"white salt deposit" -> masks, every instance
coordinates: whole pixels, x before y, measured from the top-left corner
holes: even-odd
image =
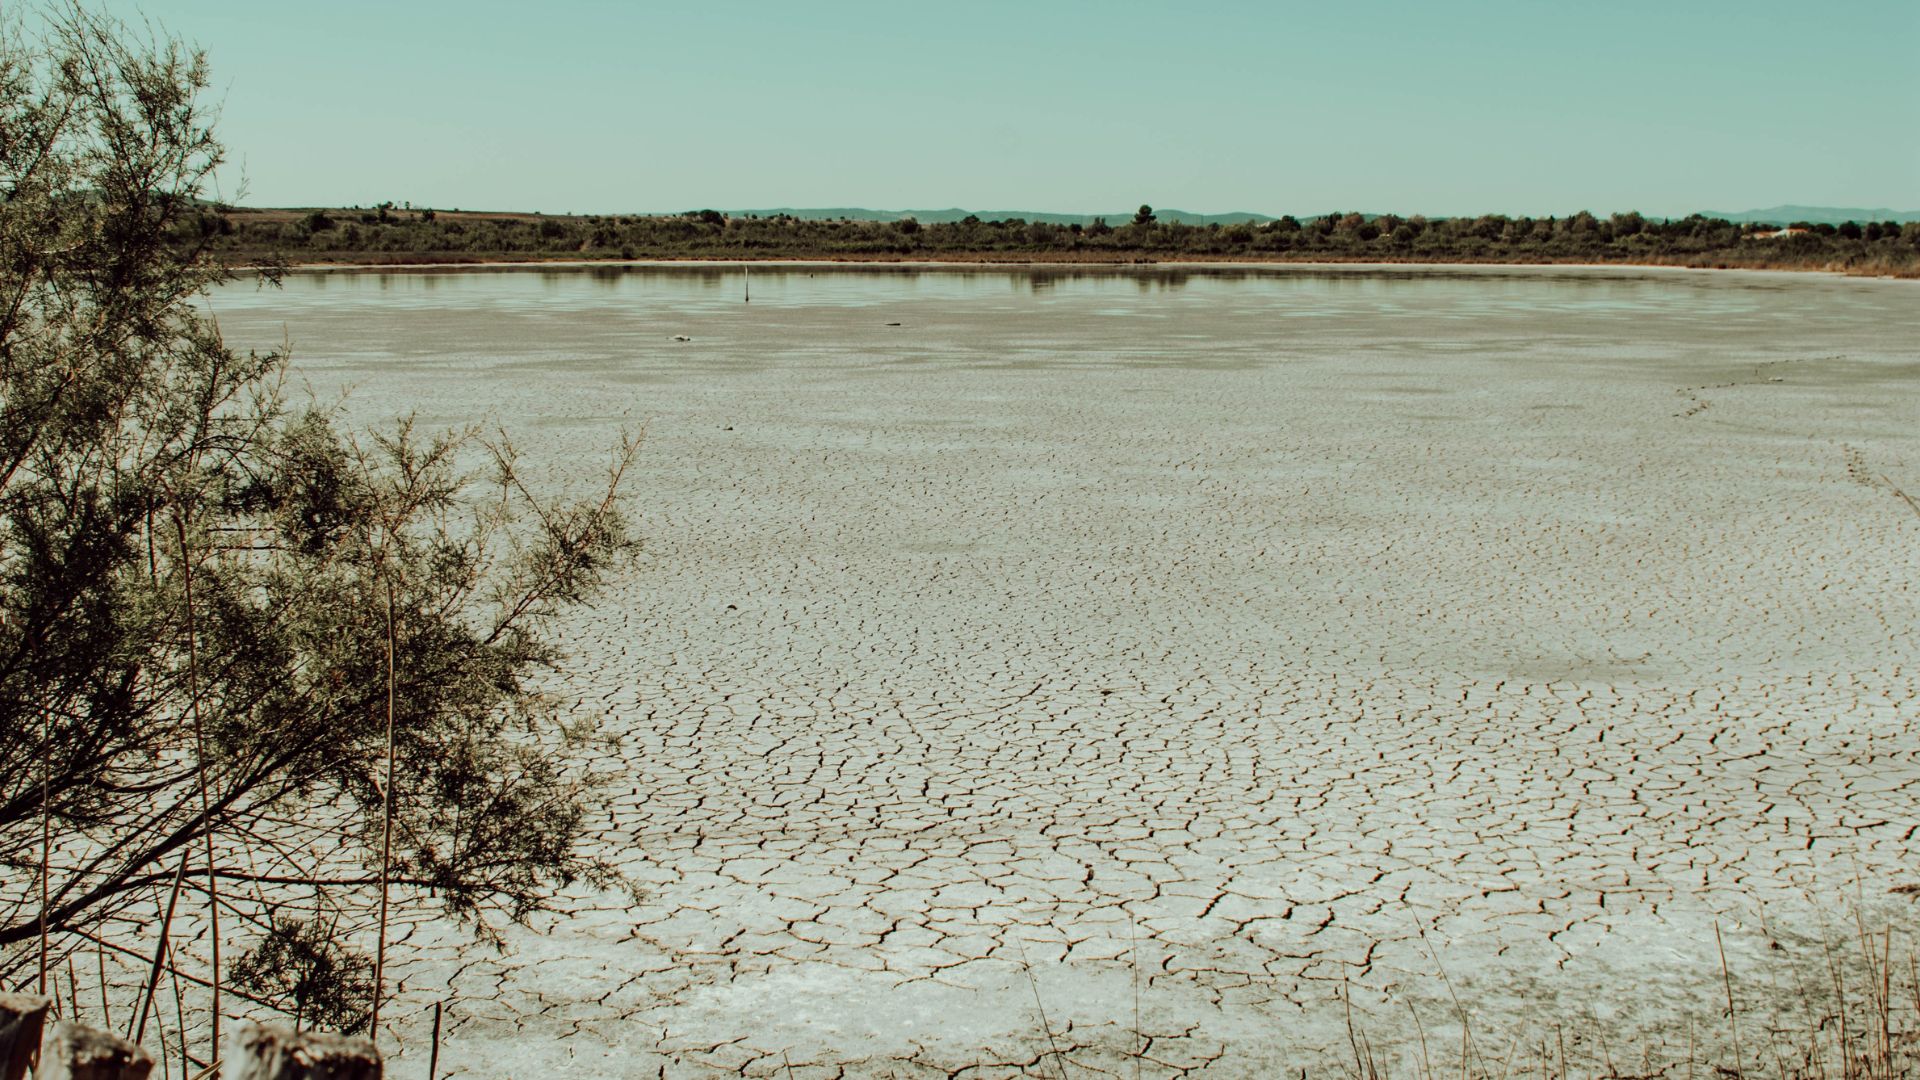
[[[502,955],[432,921],[411,926],[387,1043],[422,1070],[431,1002],[448,1002],[443,1076],[896,1076],[1096,1074],[1249,1076],[1347,1057],[1346,1017],[1404,1063],[1419,1019],[1438,1056],[1458,1054],[1460,1022],[1442,970],[1483,1041],[1533,1038],[1559,1024],[1590,1053],[1722,1032],[1716,921],[1743,990],[1759,999],[1769,940],[1805,956],[1851,903],[1909,918],[1888,887],[1915,876],[1920,519],[1889,487],[1920,491],[1920,300],[1913,284],[1778,275],[1572,271],[1265,274],[755,271],[750,307],[734,274],[682,271],[294,277],[282,292],[224,292],[215,306],[232,341],[295,344],[297,374],[368,422],[415,409],[429,426],[498,419],[556,491],[590,488],[621,422],[648,426],[630,503],[647,551],[636,571],[568,627],[568,693],[618,741],[588,764],[609,782],[593,842],[651,892],[645,904],[581,894],[570,917],[511,933]]]

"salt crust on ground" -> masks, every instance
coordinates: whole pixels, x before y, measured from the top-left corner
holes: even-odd
[[[295,278],[283,293],[226,292],[215,303],[232,341],[296,344],[296,373],[367,421],[415,407],[428,425],[497,418],[555,490],[587,488],[620,422],[649,430],[631,502],[647,551],[636,571],[568,629],[568,692],[618,740],[590,763],[610,784],[593,841],[652,893],[643,905],[586,893],[498,954],[431,920],[410,925],[392,1036],[406,1070],[423,1066],[430,1002],[449,1003],[443,1076],[993,1076],[1071,1072],[1164,1075],[1250,1076],[1346,1055],[1346,1007],[1375,1044],[1412,1054],[1416,1015],[1441,1056],[1458,1053],[1450,981],[1484,1040],[1566,1024],[1594,1055],[1718,1031],[1716,922],[1746,991],[1760,997],[1768,941],[1814,950],[1855,896],[1882,913],[1888,886],[1914,874],[1919,520],[1887,487],[1920,488],[1920,294],[1911,285],[1792,276],[1570,271],[1260,276],[756,273],[748,306],[738,274],[713,272]]]

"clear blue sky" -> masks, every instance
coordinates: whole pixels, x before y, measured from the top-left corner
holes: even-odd
[[[1111,211],[1144,202],[1196,211],[1322,212],[1333,209],[1430,213],[1735,210],[1785,203],[1920,209],[1920,1],[1628,0],[1610,3],[1383,0],[1129,2],[772,0],[465,2],[105,0],[119,16],[144,15],[208,49],[224,111],[220,129],[254,205],[370,204],[387,198],[443,207],[576,211],[835,206]]]

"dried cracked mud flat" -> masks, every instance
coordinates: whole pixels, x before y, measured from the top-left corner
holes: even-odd
[[[282,292],[227,291],[214,305],[236,343],[294,342],[296,375],[369,421],[416,407],[431,425],[497,419],[556,488],[590,484],[620,423],[649,431],[632,505],[647,551],[634,573],[569,628],[565,692],[615,740],[589,763],[610,784],[593,839],[649,896],[572,895],[569,916],[510,932],[500,953],[432,920],[412,925],[392,1041],[423,1067],[431,1002],[447,1002],[446,1076],[753,1076],[1278,1075],[1345,1059],[1348,1018],[1392,1055],[1458,1045],[1461,1010],[1485,1039],[1547,1031],[1620,1057],[1720,1031],[1717,926],[1742,993],[1764,996],[1768,955],[1812,950],[1851,906],[1909,919],[1912,903],[1887,891],[1915,876],[1920,519],[1892,489],[1920,490],[1920,295],[1911,284],[1776,275],[1571,271],[1235,274],[799,270],[740,273],[716,270],[294,277]]]

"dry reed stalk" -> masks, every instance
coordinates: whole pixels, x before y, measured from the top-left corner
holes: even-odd
[[[1910,946],[1908,959],[1909,965],[1910,984],[1913,989],[1913,1008],[1917,1019],[1920,1019],[1920,951]]]
[[[1407,1002],[1415,1027],[1421,1054],[1421,1076],[1426,1080],[1430,1080],[1433,1075],[1431,1061],[1427,1041],[1425,1037],[1423,1025],[1418,1016],[1417,1009],[1410,998]]]
[[[389,885],[393,815],[393,791],[395,767],[395,599],[391,577],[385,580],[386,602],[386,676],[387,682],[385,775],[382,792],[383,824],[381,867],[379,882],[378,934],[373,979],[373,997],[368,1026],[368,1037],[377,1040],[384,974],[384,959],[389,913]]]
[[[1463,1079],[1468,1073],[1468,1056],[1479,1060],[1481,1072],[1486,1073],[1485,1063],[1472,1039],[1470,1021],[1458,996],[1453,987],[1447,971],[1430,940],[1418,915],[1409,904],[1408,909],[1413,919],[1417,933],[1439,972],[1455,1008],[1456,1013],[1461,1023],[1463,1040],[1462,1073]]]
[[[1693,1080],[1696,1052],[1693,1018],[1692,1012],[1690,1010],[1687,1015],[1687,1080]]]
[[[1502,1069],[1499,1080],[1508,1080],[1510,1075],[1514,1052],[1518,1045],[1518,1035],[1516,1034],[1510,1040],[1509,1048],[1502,1062]]]
[[[1131,911],[1129,911],[1130,962],[1133,994],[1134,1078],[1139,1080],[1143,1063],[1145,1041],[1141,1025],[1141,1001],[1140,972],[1138,956],[1137,923]]]
[[[1363,1063],[1358,1040],[1353,1023],[1349,988],[1344,973],[1341,988],[1341,994],[1347,1038],[1354,1061],[1355,1076],[1363,1079],[1368,1075]]]
[[[170,927],[189,859],[189,854],[183,850],[180,865],[174,877],[165,911],[161,923],[159,936],[131,1038],[136,1043],[143,1041],[146,1024],[162,967],[166,960]]]
[[[1895,495],[1905,501],[1916,514],[1920,514],[1920,502],[1900,488],[1892,483],[1890,479],[1883,474],[1881,479]]]
[[[102,1012],[101,1027],[111,1032],[112,1027],[106,971],[105,945],[96,940],[96,949],[97,969]]]
[[[1863,1033],[1870,1053],[1877,1041],[1874,1022],[1879,1014],[1876,991],[1880,980],[1875,959],[1871,935],[1866,926],[1863,910],[1863,898],[1857,897],[1854,912],[1855,925],[1862,958],[1866,966],[1865,990],[1866,1024],[1867,1030]]]
[[[1728,1013],[1732,1036],[1736,1067],[1740,1073],[1744,1074],[1744,1060],[1738,1026],[1737,1014],[1731,982],[1719,925],[1716,918],[1714,925],[1716,943],[1728,1006]]]
[[[1890,1072],[1893,1054],[1891,1003],[1892,993],[1891,970],[1892,966],[1891,947],[1892,928],[1890,924],[1884,928],[1882,956],[1880,967],[1879,997],[1876,1003],[1877,1017],[1879,1021],[1881,1042],[1880,1053],[1882,1062],[1886,1064]]]
[[[211,1057],[217,1057],[219,1052],[221,995],[220,932],[217,875],[213,838],[214,829],[206,773],[206,748],[198,683],[197,644],[197,616],[193,593],[193,565],[183,516],[177,512],[174,517],[182,558],[184,597],[187,614],[187,639],[189,670],[189,699],[196,750],[196,776],[203,824],[202,828],[206,860],[211,978]],[[181,1033],[183,1055],[186,1037],[184,1027]]]
[[[42,770],[42,841],[39,866],[39,879],[41,904],[38,922],[38,982],[37,991],[42,997],[47,995],[49,940],[50,874],[50,776],[52,749],[50,712],[43,708],[41,756]]]
[[[1836,1046],[1842,1077],[1852,1076],[1852,1057],[1850,1051],[1849,1022],[1851,1009],[1846,985],[1844,968],[1830,938],[1830,932],[1823,922],[1823,945],[1836,1002]]]
[[[179,1035],[178,1043],[183,1077],[188,1077],[192,1072],[188,1047],[189,1043],[184,1016],[184,1005],[178,970],[179,963],[177,955],[169,955],[169,964],[174,1001],[176,1005],[176,1022]],[[171,954],[172,950],[169,942],[168,949]]]
[[[71,931],[74,935],[97,944],[103,944],[108,950],[138,959],[143,963],[150,963],[151,959],[134,949],[105,940],[86,931],[76,929]],[[229,984],[223,984],[223,997],[239,999],[270,1010],[280,1011],[274,1003],[247,993]],[[177,969],[169,966],[163,970],[178,975],[186,984],[210,988],[211,982],[203,976],[190,971]]]
[[[1067,1074],[1065,1064],[1055,1040],[1031,966],[1024,951],[1024,942],[1015,940],[1019,950],[1022,964],[1035,999],[1039,1017],[1062,1080],[1066,1080]]]

